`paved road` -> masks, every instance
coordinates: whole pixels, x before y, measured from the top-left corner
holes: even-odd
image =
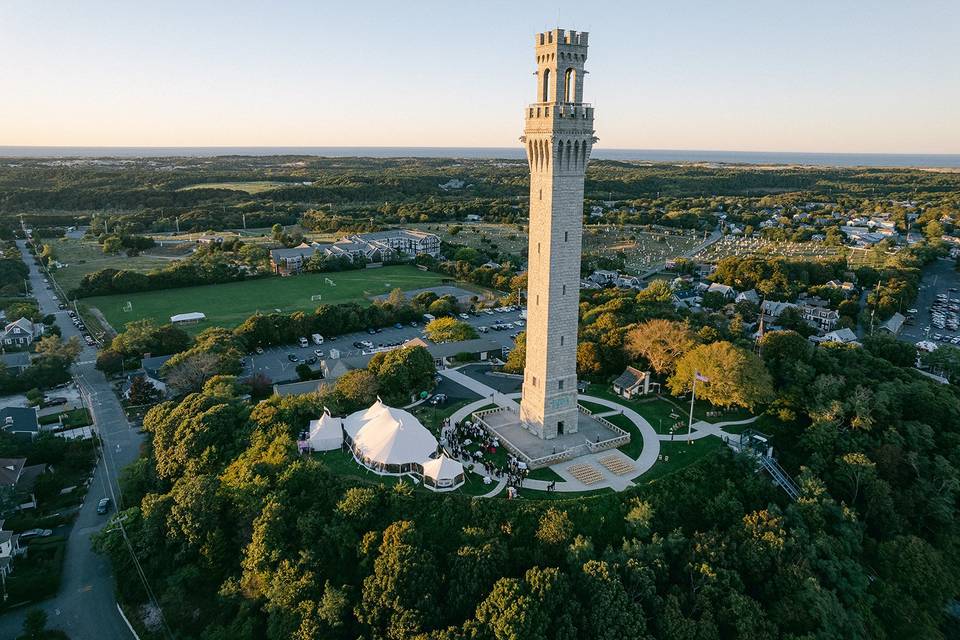
[[[90,536],[104,526],[109,518],[96,514],[96,505],[101,496],[116,496],[115,503],[123,504],[116,481],[119,470],[138,456],[141,436],[129,426],[118,399],[104,376],[93,367],[97,351],[85,346],[74,368],[74,375],[82,391],[89,396],[94,418],[103,442],[104,454],[95,471],[94,481],[69,535],[61,589],[57,596],[39,605],[48,613],[50,627],[63,629],[74,640],[96,639],[111,640],[133,638],[117,610],[111,569],[108,559],[95,553],[91,548]],[[54,313],[65,339],[78,334],[65,311],[58,311],[52,293],[43,282],[44,277],[27,252],[24,241],[17,241],[24,260],[30,267],[30,281],[42,313]],[[0,615],[0,638],[14,638],[19,634],[26,609],[22,608]]]

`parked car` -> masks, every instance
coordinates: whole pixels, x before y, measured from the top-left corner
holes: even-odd
[[[462,320],[469,320],[470,316],[468,314],[464,313],[460,313],[459,316]]]
[[[403,324],[399,322],[398,322],[393,326],[397,329],[401,329],[403,328]]]
[[[324,351],[320,349],[316,349],[315,351],[314,349],[314,353],[317,358],[323,358],[325,357],[325,353]]]
[[[112,504],[111,498],[103,498],[98,502],[97,509],[97,513],[101,515],[108,513],[109,510]]]
[[[317,361],[317,357],[313,356],[311,356],[306,359],[305,360],[304,362],[309,365],[315,364]]]
[[[446,402],[447,398],[446,394],[440,393],[432,396],[428,402],[431,406],[437,406]]]
[[[369,335],[373,335],[377,332],[374,328],[370,327],[372,328],[368,328],[366,331]]]
[[[358,349],[363,349],[365,345],[362,341],[355,341],[353,344],[354,347]]]
[[[255,350],[255,352],[259,355],[264,353],[264,351],[262,347],[261,346],[257,346]]]
[[[289,361],[292,362],[298,362],[299,360],[298,356],[295,354],[293,354],[292,353],[287,356]]]
[[[47,406],[56,406],[65,404],[68,402],[67,398],[61,397],[49,397],[44,400],[44,404]]]
[[[30,529],[19,534],[20,540],[27,540],[33,538],[39,538],[51,536],[53,532],[51,529],[47,529],[33,528],[35,529]]]

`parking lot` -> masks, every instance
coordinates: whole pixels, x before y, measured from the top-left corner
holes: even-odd
[[[296,366],[312,358],[318,359],[309,366],[318,371],[322,359],[328,358],[331,349],[339,350],[339,358],[355,357],[371,350],[358,348],[354,343],[368,340],[376,348],[393,344],[398,345],[408,340],[423,336],[424,321],[417,321],[417,326],[404,325],[399,328],[392,326],[381,329],[373,334],[363,331],[334,337],[324,336],[323,345],[314,345],[310,336],[305,336],[310,343],[306,348],[295,344],[266,348],[262,354],[249,354],[242,375],[249,376],[261,372],[275,382],[297,381]],[[520,309],[502,313],[479,313],[462,320],[476,328],[496,326],[498,320],[503,325],[515,323],[520,320]],[[513,335],[524,330],[521,326],[498,331],[490,330],[480,335],[510,349],[514,344]],[[323,357],[316,356],[315,350],[322,351]],[[290,355],[297,356],[297,362],[291,361]]]
[[[909,320],[899,335],[901,339],[909,342],[930,341],[944,343],[960,344],[960,274],[956,271],[953,260],[937,260],[925,269],[917,299],[912,307],[903,311]]]

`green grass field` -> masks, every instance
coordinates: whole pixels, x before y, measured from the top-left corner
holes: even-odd
[[[211,326],[234,327],[256,312],[312,310],[321,303],[369,302],[368,297],[388,292],[397,287],[407,290],[441,284],[442,277],[438,274],[420,271],[414,267],[405,265],[336,273],[304,274],[285,278],[271,277],[241,282],[86,298],[82,302],[100,310],[114,329],[121,332],[126,323],[147,317],[160,324],[167,323],[173,314],[202,311],[208,319],[204,322],[186,327],[192,333]],[[321,301],[311,301],[312,295],[322,295]],[[128,301],[133,308],[128,313],[123,310]],[[337,286],[325,284],[328,276]]]
[[[152,255],[141,255],[130,258],[124,254],[105,255],[97,242],[62,238],[47,242],[53,247],[55,259],[69,266],[53,271],[53,276],[62,289],[67,292],[77,287],[84,275],[106,268],[122,269],[140,272],[144,272],[168,266],[174,257],[160,257]]]
[[[201,189],[218,189],[240,191],[245,192],[251,195],[281,188],[292,186],[298,186],[300,183],[295,183],[272,181],[250,181],[248,182],[232,182],[204,183],[192,185],[178,189],[181,191]]]

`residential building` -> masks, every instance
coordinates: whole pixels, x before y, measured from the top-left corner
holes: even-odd
[[[896,336],[901,330],[906,318],[898,312],[896,312],[886,321],[880,325],[880,329]]]
[[[733,287],[714,282],[709,285],[706,291],[708,293],[717,293],[723,296],[727,300],[733,300],[737,293]]]
[[[7,530],[3,529],[4,521],[0,519],[0,578],[4,579],[13,572],[13,563],[16,556],[26,553],[26,548],[21,548],[19,544],[19,535]]]
[[[803,317],[808,323],[822,332],[828,332],[833,330],[839,320],[839,314],[836,310],[830,309],[827,302],[818,298],[810,298],[798,301],[796,307]]]
[[[332,243],[305,243],[293,248],[271,250],[270,255],[272,267],[276,273],[289,274],[302,271],[305,263],[315,255],[320,254],[327,257],[341,257],[354,261],[362,259],[367,263],[375,265],[423,255],[440,256],[440,238],[434,234],[418,230],[404,229],[390,230],[351,235]]]
[[[19,407],[7,406],[0,409],[0,430],[10,434],[32,438],[36,437],[39,432],[39,427],[37,415],[37,410],[33,407]]]
[[[29,366],[31,361],[28,352],[19,351],[0,355],[0,362],[6,369],[10,373],[16,376],[23,372]]]
[[[27,466],[25,458],[0,458],[0,490],[12,491],[15,500],[16,508],[22,510],[36,507],[36,499],[34,489],[37,479],[46,471],[47,465],[41,464]]]
[[[856,335],[850,328],[844,328],[832,331],[820,337],[814,336],[809,337],[811,341],[818,344],[830,343],[849,344],[857,346],[861,344],[858,340]]]
[[[759,294],[753,289],[751,289],[737,294],[735,298],[735,302],[749,302],[755,304],[760,304],[760,299]]]
[[[43,325],[33,322],[26,318],[21,318],[17,320],[9,323],[4,327],[1,339],[5,347],[25,348],[31,344],[43,334]]]

